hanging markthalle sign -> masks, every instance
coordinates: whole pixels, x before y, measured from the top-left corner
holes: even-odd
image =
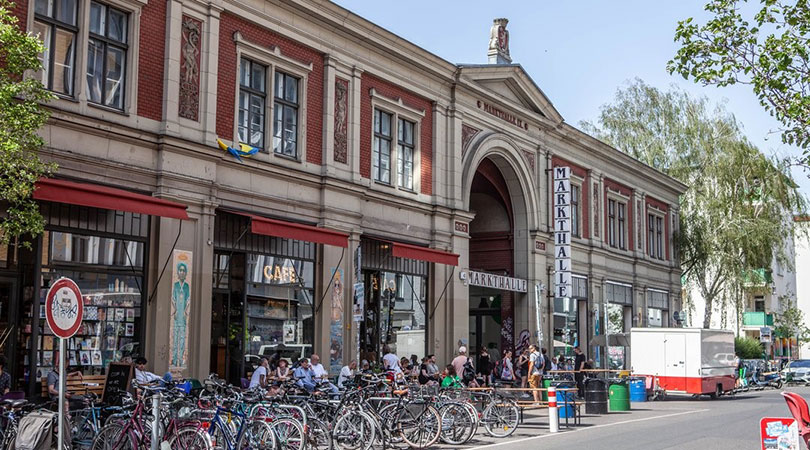
[[[555,298],[568,298],[571,294],[571,200],[570,167],[554,167],[553,173],[554,217],[555,253],[555,272],[554,276],[555,288]]]
[[[489,288],[519,292],[527,292],[527,280],[482,272],[472,271],[468,271],[468,281],[469,285]]]

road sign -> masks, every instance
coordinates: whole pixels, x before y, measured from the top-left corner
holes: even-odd
[[[798,426],[794,418],[761,418],[760,425],[761,440],[760,441],[762,450],[793,449],[799,449],[800,442],[799,439]]]
[[[81,324],[83,313],[83,305],[82,296],[79,288],[73,280],[66,278],[59,278],[50,288],[47,294],[45,307],[46,319],[49,326],[55,335],[61,338],[68,338],[73,336],[78,330]]]

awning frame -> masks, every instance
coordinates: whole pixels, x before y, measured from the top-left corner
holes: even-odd
[[[250,229],[252,233],[267,236],[291,239],[346,248],[348,248],[348,234],[322,227],[287,221],[269,218],[245,212],[224,209],[226,212],[246,217],[250,220]]]
[[[392,247],[392,256],[397,257],[412,259],[454,266],[458,265],[459,255],[450,252],[409,244],[391,241],[387,241]]]

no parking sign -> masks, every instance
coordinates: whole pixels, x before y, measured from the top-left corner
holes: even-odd
[[[50,288],[47,294],[45,308],[47,323],[55,335],[63,339],[71,337],[77,332],[81,324],[83,313],[83,305],[82,296],[79,288],[73,280],[66,278],[59,278]],[[61,353],[59,357],[64,357]]]

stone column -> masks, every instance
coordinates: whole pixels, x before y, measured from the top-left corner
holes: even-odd
[[[348,323],[345,319],[345,311],[348,298],[351,294],[351,282],[345,280],[352,280],[351,253],[348,248],[326,245],[322,245],[320,264],[317,270],[320,278],[315,297],[316,309],[314,321],[315,325],[315,333],[314,352],[320,355],[324,367],[333,375],[337,375],[344,362],[344,350],[346,345],[350,345],[347,335]]]
[[[349,129],[351,130],[349,134],[349,159],[352,175],[352,181],[356,183],[361,183],[362,179],[360,172],[360,143],[361,103],[361,82],[363,70],[355,66],[352,70],[352,77],[350,83],[350,96]]]

